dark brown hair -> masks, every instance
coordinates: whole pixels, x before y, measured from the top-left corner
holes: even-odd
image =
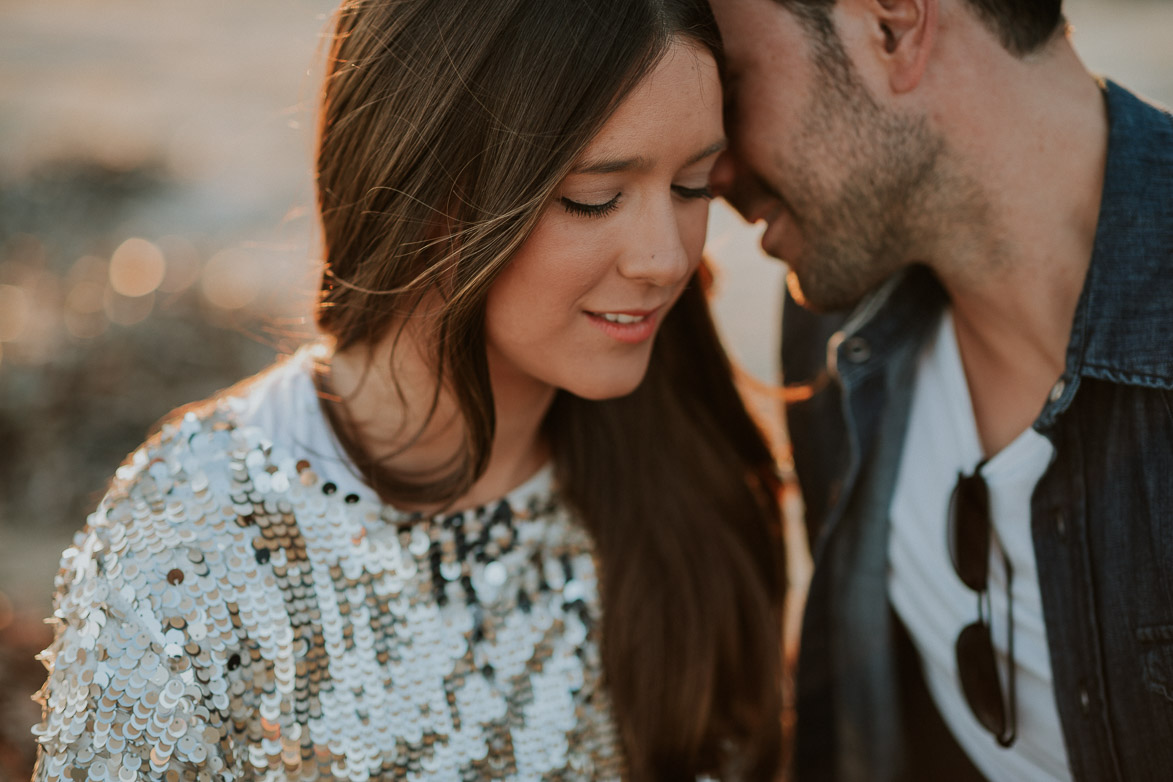
[[[998,37],[1004,47],[1017,56],[1022,57],[1038,49],[1053,37],[1063,22],[1062,0],[965,0],[972,10]],[[806,22],[809,31],[816,32],[821,36],[835,35],[829,16],[836,0],[774,0],[779,4],[795,12]]]
[[[442,292],[433,360],[437,384],[455,397],[463,419],[466,446],[442,476],[391,475],[343,429],[340,434],[381,495],[389,501],[445,503],[461,496],[484,471],[496,427],[485,349],[484,302],[491,284],[530,233],[560,182],[622,99],[681,36],[720,57],[716,28],[705,0],[346,0],[339,9],[323,93],[317,180],[326,259],[317,323],[342,348],[373,344],[395,332],[427,293]],[[743,779],[773,778],[781,757],[781,609],[784,587],[776,474],[770,449],[744,407],[709,314],[701,268],[661,326],[646,377],[635,393],[598,403],[559,391],[544,422],[561,491],[593,534],[600,562],[605,672],[632,779],[688,779],[734,769]]]

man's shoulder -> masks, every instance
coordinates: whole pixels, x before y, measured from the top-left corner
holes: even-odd
[[[1110,80],[1104,80],[1103,88],[1113,129],[1136,135],[1135,140],[1146,146],[1149,140],[1156,141],[1173,135],[1173,110]],[[1173,154],[1166,149],[1166,156]]]
[[[1173,387],[1173,357],[1163,336],[1173,324],[1173,117],[1168,110],[1143,99],[1109,81],[1105,87],[1109,118],[1109,141],[1101,205],[1093,255],[1072,334],[1070,353],[1076,373],[1116,382],[1164,387]]]
[[[1109,200],[1120,199],[1127,200],[1130,193],[1138,206],[1148,206],[1169,216],[1173,214],[1173,209],[1168,198],[1173,192],[1173,115],[1168,108],[1146,99],[1108,80],[1104,86],[1109,118],[1109,148],[1104,197]]]

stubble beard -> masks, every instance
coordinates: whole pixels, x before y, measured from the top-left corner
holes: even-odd
[[[824,312],[847,310],[894,274],[914,261],[933,219],[930,215],[940,207],[940,175],[944,143],[923,118],[894,113],[879,106],[862,85],[840,71],[824,74],[809,108],[801,139],[801,161],[822,161],[844,173],[837,186],[820,180],[807,164],[807,171],[791,171],[787,178],[790,206],[803,237],[803,249],[791,266],[791,290],[805,307]]]

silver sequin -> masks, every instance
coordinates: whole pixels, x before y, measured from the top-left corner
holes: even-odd
[[[40,748],[36,780],[554,779],[618,779],[624,769],[605,691],[601,687],[597,582],[591,540],[552,493],[527,498],[523,509],[503,502],[461,514],[411,520],[390,508],[322,483],[312,455],[286,453],[256,428],[236,426],[236,400],[222,399],[198,415],[189,413],[139,450],[119,469],[113,487],[64,555],[57,583],[55,642],[42,655],[51,673],[40,694],[45,716],[34,729]]]

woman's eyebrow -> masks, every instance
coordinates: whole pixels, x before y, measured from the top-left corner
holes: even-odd
[[[634,169],[645,169],[650,167],[650,162],[645,158],[638,156],[631,158],[620,159],[614,158],[605,158],[593,161],[585,161],[580,165],[575,167],[572,173],[579,174],[605,174]]]
[[[685,167],[690,166],[712,155],[716,154],[725,150],[728,144],[727,139],[723,138],[718,141],[710,145],[692,157],[686,162]]]
[[[575,167],[571,173],[576,174],[607,174],[630,170],[648,169],[654,164],[642,155],[629,158],[603,158],[591,161],[586,161]],[[712,155],[723,151],[727,145],[727,140],[723,138],[700,151],[687,160],[684,167],[690,166]]]

